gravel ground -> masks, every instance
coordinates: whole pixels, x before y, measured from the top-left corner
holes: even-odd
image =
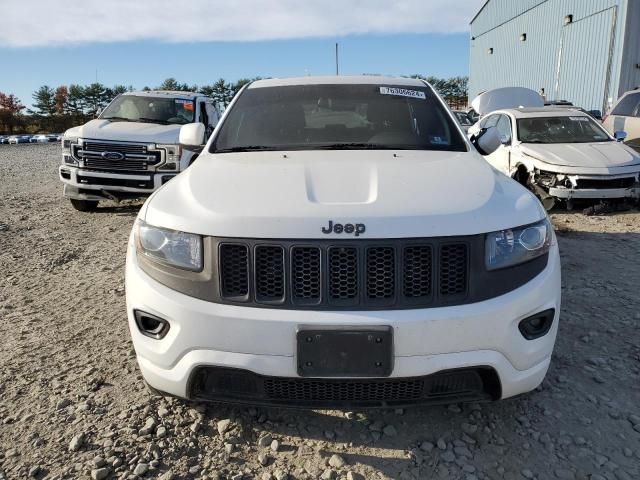
[[[497,403],[365,412],[275,410],[195,404],[151,396],[143,386],[127,329],[124,292],[124,262],[127,237],[140,203],[133,202],[118,206],[107,202],[96,214],[76,213],[62,196],[57,174],[59,145],[0,145],[0,479],[124,478],[273,479],[507,479],[640,479],[640,357],[638,291],[640,276],[640,215],[635,211],[603,217],[586,217],[578,213],[554,213],[563,259],[563,308],[559,335],[551,370],[540,388],[528,395]]]

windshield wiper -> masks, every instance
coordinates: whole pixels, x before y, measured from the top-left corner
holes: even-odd
[[[127,122],[133,121],[132,119],[124,117],[114,116],[110,116],[112,117],[101,117],[101,119],[110,120],[129,121]]]
[[[331,150],[358,150],[362,149],[387,150],[410,149],[415,148],[419,148],[419,145],[389,145],[369,143],[359,142],[355,142],[351,143],[339,143],[320,145],[313,145],[313,148]]]
[[[150,118],[142,117],[141,117],[136,120],[143,123],[155,123],[167,125],[170,123],[164,120]]]
[[[214,153],[231,153],[236,152],[257,151],[270,151],[277,150],[277,148],[273,147],[258,145],[249,145],[247,146],[242,146],[220,149],[216,149]]]

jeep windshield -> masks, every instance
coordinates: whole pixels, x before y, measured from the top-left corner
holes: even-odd
[[[467,151],[466,144],[452,118],[429,87],[367,84],[319,84],[247,88],[237,98],[210,149],[210,153],[222,153],[239,151],[345,149],[387,149]]]
[[[604,129],[597,124],[591,117],[584,115],[578,115],[574,116],[562,116],[544,117],[522,118],[517,120],[518,137],[521,142],[526,143],[559,144],[557,143],[584,143],[613,141]]]
[[[194,114],[195,106],[192,100],[169,97],[170,98],[130,95],[121,95],[115,99],[102,113],[99,117],[100,119],[114,121],[125,121],[166,124],[185,124],[194,122]]]

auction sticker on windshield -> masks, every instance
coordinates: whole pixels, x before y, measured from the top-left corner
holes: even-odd
[[[423,91],[413,90],[401,88],[393,87],[380,87],[380,93],[386,95],[402,96],[407,97],[415,98],[426,99],[426,95]]]

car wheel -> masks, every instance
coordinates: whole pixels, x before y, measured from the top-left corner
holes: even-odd
[[[96,210],[99,202],[97,201],[88,200],[70,199],[72,206],[77,210],[83,212],[91,212]]]

